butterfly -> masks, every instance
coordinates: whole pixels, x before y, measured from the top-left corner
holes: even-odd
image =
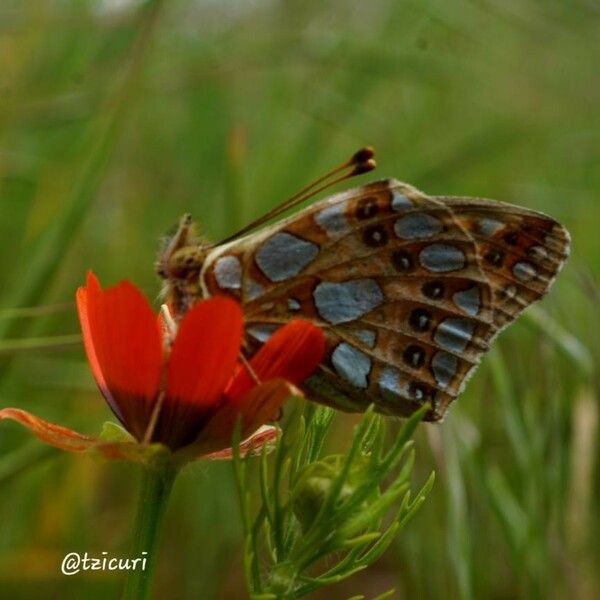
[[[244,308],[246,347],[251,355],[278,328],[294,317],[306,319],[321,327],[326,337],[326,354],[317,371],[302,385],[310,399],[347,411],[364,411],[372,402],[380,413],[406,416],[425,403],[430,405],[425,420],[440,421],[452,401],[459,395],[497,334],[548,290],[568,256],[570,239],[566,228],[544,214],[502,202],[478,198],[427,195],[410,185],[393,179],[380,180],[319,200],[296,214],[252,232],[255,227],[334,182],[374,169],[373,150],[366,148],[239,233],[215,245],[196,236],[190,215],[183,216],[178,230],[163,249],[157,269],[166,282],[167,298],[178,315],[200,298],[226,294],[236,298]],[[345,169],[351,170],[328,184],[323,182]]]

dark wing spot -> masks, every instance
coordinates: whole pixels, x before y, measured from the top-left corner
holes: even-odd
[[[438,300],[443,298],[445,290],[443,283],[439,281],[435,280],[426,282],[422,287],[422,293],[427,297],[431,299]]]
[[[430,327],[431,323],[432,316],[430,312],[422,308],[415,308],[411,313],[409,319],[409,323],[412,328],[417,331],[422,332],[428,331]]]
[[[484,259],[493,266],[498,268],[502,266],[504,260],[505,254],[497,250],[491,250],[484,255]]]
[[[385,229],[382,225],[374,225],[365,229],[363,236],[363,240],[365,244],[371,247],[380,247],[386,244],[388,239],[388,235]]]
[[[411,382],[409,386],[409,394],[411,398],[417,401],[421,402],[425,400],[427,391],[424,386],[416,382]]]
[[[433,389],[428,386],[413,381],[409,384],[408,391],[409,397],[421,404],[430,401],[435,411],[435,401],[437,390]]]
[[[425,356],[425,351],[419,346],[412,344],[405,349],[403,355],[403,359],[407,365],[415,369],[419,368],[424,364]]]
[[[413,267],[413,260],[411,254],[403,250],[396,250],[391,256],[392,263],[396,270],[402,273],[409,272]]]
[[[355,213],[356,218],[362,220],[369,219],[375,216],[378,212],[378,208],[377,199],[373,197],[368,197],[362,199],[358,201]]]

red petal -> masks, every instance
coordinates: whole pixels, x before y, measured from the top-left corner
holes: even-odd
[[[100,388],[110,404],[116,406],[115,413],[131,433],[139,439],[143,437],[159,387],[162,361],[162,344],[156,318],[149,304],[137,288],[126,280],[102,292],[95,276],[89,272],[86,287],[77,293],[78,307],[85,345],[91,367]]]
[[[98,282],[93,273],[88,272],[87,279],[87,287],[81,287],[77,289],[76,296],[76,301],[79,318],[83,336],[83,340],[90,368],[100,390],[112,409],[122,422],[123,420],[119,410],[108,388],[103,374],[99,364],[92,339],[89,321],[88,304],[88,288],[96,288],[95,294],[99,288]]]
[[[283,327],[276,331],[259,351],[251,360],[251,366],[261,382],[276,378],[280,378],[299,385],[307,376],[311,374],[323,358],[325,347],[324,337],[321,330],[307,321],[299,320],[292,320]],[[226,395],[233,401],[243,397],[250,388],[255,385],[246,368],[240,368],[226,391]]]
[[[278,436],[280,431],[278,427],[267,425],[263,425],[249,437],[240,443],[239,448],[240,456],[244,458],[247,454],[258,455],[262,454],[264,446],[267,446],[267,453],[274,447],[274,443]],[[230,447],[222,450],[199,457],[210,460],[231,460],[233,457],[233,451]]]
[[[49,422],[23,410],[14,408],[0,409],[0,420],[7,419],[13,420],[25,427],[38,438],[50,445],[65,451],[80,452],[97,452],[107,459],[146,462],[155,458],[154,447],[130,442],[105,442],[78,433],[62,426]]]
[[[68,451],[83,451],[92,448],[96,443],[95,439],[85,436],[67,428],[51,423],[23,410],[14,408],[5,408],[0,410],[0,420],[4,419],[8,419],[16,421],[31,431],[37,437],[43,441],[55,447]]]
[[[154,438],[174,448],[184,445],[195,438],[212,410],[219,401],[237,363],[240,350],[243,327],[243,316],[239,305],[233,300],[223,297],[217,297],[196,303],[184,316],[179,326],[169,358],[165,399]]]
[[[292,385],[282,379],[274,379],[256,386],[237,403],[227,403],[220,408],[206,425],[194,442],[182,451],[192,459],[230,447],[237,420],[241,414],[241,438],[244,439],[266,422],[276,417],[282,404],[291,396],[301,394]]]

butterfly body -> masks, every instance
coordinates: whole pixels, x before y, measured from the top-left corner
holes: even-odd
[[[373,402],[380,412],[406,416],[427,401],[432,406],[427,419],[439,421],[454,398],[458,396],[495,335],[525,308],[545,293],[568,255],[569,235],[563,227],[546,215],[499,202],[472,198],[431,197],[397,180],[382,180],[332,196],[259,231],[209,249],[191,239],[183,241],[177,251],[191,266],[166,280],[183,308],[201,297],[226,294],[239,300],[244,310],[248,351],[253,352],[281,325],[294,318],[308,319],[322,328],[327,340],[327,353],[317,372],[304,383],[310,398],[347,410],[362,411]]]

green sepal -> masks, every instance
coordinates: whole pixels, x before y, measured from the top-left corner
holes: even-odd
[[[103,423],[100,435],[98,437],[99,440],[103,442],[129,442],[134,443],[136,442],[135,438],[120,425],[112,421],[107,421]]]

